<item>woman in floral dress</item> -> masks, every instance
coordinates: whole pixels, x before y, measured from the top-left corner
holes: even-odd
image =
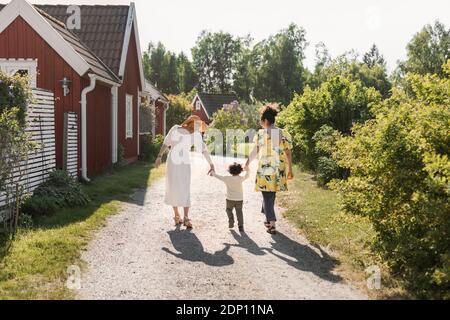
[[[246,167],[258,156],[258,167],[256,177],[255,191],[262,192],[263,198],[262,212],[266,215],[266,220],[265,225],[269,234],[276,234],[276,216],[274,207],[275,205],[276,193],[280,191],[287,191],[287,179],[293,179],[292,162],[292,139],[288,132],[279,128],[275,127],[275,120],[278,113],[276,106],[268,105],[263,108],[261,116],[261,125],[263,129],[259,130],[254,139],[255,144],[247,162]]]

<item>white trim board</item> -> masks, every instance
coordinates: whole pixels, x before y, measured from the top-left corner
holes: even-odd
[[[4,31],[18,16],[22,17],[60,56],[82,77],[90,68],[89,65],[64,39],[45,19],[32,5],[25,0],[12,0],[4,9],[0,11],[0,33]]]
[[[142,60],[142,54],[140,44],[139,33],[137,19],[135,4],[131,1],[130,5],[127,20],[126,32],[125,32],[120,63],[119,73],[119,77],[124,77],[130,41],[131,39],[131,33],[134,26],[135,41],[136,43],[137,52],[138,58],[137,56],[138,61],[140,76],[141,86],[141,90],[144,91],[146,85],[144,75]]]
[[[196,94],[193,100],[192,104],[194,111],[196,111],[195,106],[195,101],[197,97],[200,102],[202,107],[209,120],[211,120],[211,117],[208,112],[204,106],[204,104],[199,95],[197,94]]]

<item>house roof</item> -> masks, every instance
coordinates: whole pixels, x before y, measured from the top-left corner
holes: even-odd
[[[145,91],[150,94],[151,98],[155,100],[159,99],[166,103],[169,103],[169,101],[167,97],[161,92],[152,84],[147,80],[146,79],[145,87]]]
[[[120,5],[80,5],[81,25],[81,29],[70,30],[89,48],[118,76],[120,67],[123,44],[127,27],[127,23],[130,6]],[[35,5],[35,7],[40,9],[62,22],[65,23],[72,13],[67,13],[68,5]]]
[[[36,10],[42,17],[62,38],[80,57],[84,60],[87,65],[88,69],[92,72],[106,79],[115,82],[121,81],[118,78],[88,46],[82,42],[80,38],[71,31],[66,28],[65,24],[40,9],[36,6],[33,6]],[[4,9],[5,5],[1,4],[0,7],[0,12]]]
[[[212,117],[215,112],[224,107],[224,105],[229,104],[234,101],[238,101],[237,95],[233,93],[225,94],[202,93],[197,94],[203,106],[207,113],[208,117]]]

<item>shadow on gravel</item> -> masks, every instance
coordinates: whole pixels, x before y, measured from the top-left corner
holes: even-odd
[[[237,244],[229,244],[230,246],[239,247],[246,249],[248,252],[252,254],[261,256],[266,254],[266,252],[262,249],[264,248],[259,247],[256,242],[253,241],[246,233],[242,233],[238,234],[236,231],[232,230],[231,233],[236,241],[239,243]]]
[[[173,252],[169,249],[164,247],[162,250],[176,257],[187,261],[198,262],[202,262],[209,266],[220,267],[231,265],[234,263],[234,259],[228,254],[230,248],[230,244],[225,244],[224,249],[217,251],[213,254],[209,253],[205,251],[201,242],[195,234],[191,231],[181,231],[178,227],[176,230],[170,231],[168,233],[174,248],[177,252]]]
[[[276,257],[284,261],[291,266],[303,271],[310,272],[323,279],[334,283],[339,282],[343,279],[339,276],[332,273],[331,272],[339,262],[337,260],[330,256],[319,247],[316,248],[320,251],[320,255],[309,246],[300,244],[286,236],[282,233],[278,232],[277,234],[272,236],[271,248],[265,249]],[[286,257],[285,256],[290,256],[293,260]],[[277,251],[283,255],[278,254],[274,251]]]

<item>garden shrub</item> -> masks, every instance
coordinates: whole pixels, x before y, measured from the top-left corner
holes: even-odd
[[[34,191],[33,195],[26,200],[22,206],[22,211],[27,214],[34,216],[41,215],[47,215],[55,213],[60,208],[67,208],[83,206],[89,203],[90,201],[89,197],[82,191],[81,184],[74,180],[66,171],[58,170],[51,173],[49,179],[42,184]]]
[[[319,88],[313,90],[307,87],[302,95],[296,94],[293,100],[280,114],[278,118],[278,124],[283,127],[291,134],[294,143],[293,154],[294,160],[301,163],[307,168],[317,170],[318,159],[321,155],[316,151],[316,144],[313,138],[316,133],[322,126],[326,125],[344,135],[350,135],[352,127],[354,123],[361,123],[373,117],[371,110],[372,104],[380,102],[381,96],[379,92],[373,88],[367,88],[358,80],[354,81],[342,76],[335,76],[321,84]]]
[[[315,150],[319,157],[317,161],[317,181],[320,186],[324,186],[329,183],[332,179],[339,178],[345,178],[344,170],[338,166],[336,162],[332,157],[333,151],[334,153],[336,147],[336,143],[342,135],[336,130],[329,126],[324,125],[314,134],[313,139],[315,146]]]
[[[435,75],[411,75],[406,78],[414,92],[412,96],[396,89],[392,97],[378,106],[376,118],[363,125],[356,125],[353,130],[355,136],[340,138],[334,157],[339,166],[350,169],[351,174],[347,181],[333,181],[333,187],[341,193],[342,207],[345,212],[369,217],[377,234],[373,248],[382,255],[395,274],[400,275],[405,281],[407,288],[421,298],[439,298],[450,299],[450,125],[450,78],[441,79]]]
[[[154,139],[151,135],[145,135],[141,137],[141,149],[140,160],[153,162],[154,161],[155,161],[157,156],[164,141],[164,136],[160,135],[156,135]]]

